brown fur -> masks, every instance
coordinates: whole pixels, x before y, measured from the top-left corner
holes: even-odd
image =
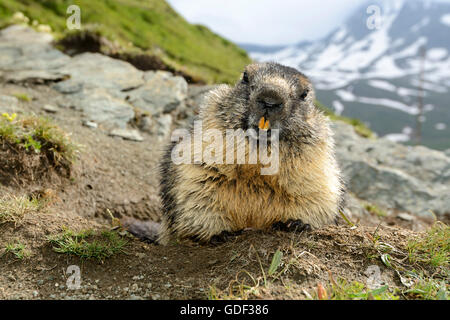
[[[334,220],[338,211],[342,196],[342,188],[339,171],[334,156],[333,148],[334,144],[328,118],[312,106],[307,112],[302,125],[311,128],[310,140],[297,139],[299,143],[294,143],[287,138],[280,141],[280,169],[277,175],[260,175],[261,164],[185,164],[175,165],[171,162],[169,149],[163,162],[162,196],[165,213],[160,233],[159,242],[164,244],[168,242],[171,234],[183,237],[192,237],[202,241],[207,241],[224,231],[234,232],[247,228],[266,229],[276,222],[285,222],[289,220],[299,220],[314,227],[319,227]],[[234,126],[223,121],[223,114],[219,116],[224,103],[233,93],[233,88],[223,85],[209,93],[204,102],[199,116],[203,123],[203,129],[213,128],[224,132],[225,128]],[[289,81],[267,75],[259,78],[266,83],[270,82],[289,89]],[[300,74],[300,86],[307,86],[312,90],[308,79]],[[257,72],[259,65],[252,65],[247,70]],[[308,98],[305,103],[310,103],[314,98],[313,93]],[[248,141],[245,149],[248,154]],[[238,114],[240,110],[232,110]]]

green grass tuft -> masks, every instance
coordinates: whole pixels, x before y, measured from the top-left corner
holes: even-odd
[[[407,296],[407,297],[411,299],[430,300],[449,300],[448,289],[449,285],[444,282],[446,281],[439,281],[435,279],[425,279],[421,278],[416,280],[410,289],[404,291],[403,294]]]
[[[67,134],[58,127],[52,123],[49,119],[35,116],[26,116],[18,118],[16,114],[10,115],[4,112],[0,118],[0,140],[10,144],[19,146],[23,148],[27,151],[31,151],[37,153],[44,151],[50,153],[55,164],[62,163],[66,165],[70,164],[76,159],[76,155],[78,151],[78,146],[71,141]]]
[[[0,224],[8,222],[12,222],[16,224],[20,222],[27,214],[31,214],[36,213],[40,211],[43,205],[38,199],[33,198],[31,199],[27,196],[19,196],[21,197],[7,195],[0,198]]]
[[[117,232],[109,231],[98,232],[91,230],[85,230],[80,232],[76,232],[66,229],[62,233],[48,237],[48,241],[52,244],[54,252],[78,256],[84,259],[95,259],[102,261],[116,254],[125,252],[123,251],[128,242],[120,236]]]
[[[20,260],[21,260],[29,256],[30,256],[30,252],[27,250],[25,245],[19,242],[14,242],[16,243],[8,243],[5,248],[4,250],[4,254],[11,254],[16,258]]]
[[[13,97],[14,96],[18,99],[25,102],[30,102],[32,100],[27,94],[23,93],[13,93]]]
[[[450,227],[441,222],[437,222],[426,234],[424,237],[410,240],[407,247],[409,256],[409,260],[412,264],[417,262],[428,264],[435,267],[439,267],[441,266],[446,267],[449,265],[450,251]]]
[[[389,290],[389,287],[386,285],[376,289],[371,290],[367,288],[364,284],[357,281],[350,282],[346,280],[341,278],[334,282],[334,280],[327,292],[330,300],[398,300],[399,296]]]

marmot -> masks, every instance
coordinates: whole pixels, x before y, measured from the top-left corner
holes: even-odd
[[[223,163],[214,164],[202,162],[175,164],[172,158],[175,142],[169,145],[161,163],[161,179],[160,183],[163,214],[158,242],[165,245],[171,236],[195,239],[205,243],[219,236],[247,229],[266,229],[273,227],[286,230],[316,228],[334,221],[342,205],[344,189],[334,152],[334,142],[329,120],[314,104],[315,94],[311,83],[305,75],[295,69],[275,63],[255,63],[246,67],[241,79],[233,86],[221,85],[207,94],[200,108],[199,119],[203,124],[203,129],[215,129],[225,134],[226,130],[250,129],[272,131],[279,130],[279,169],[276,174],[262,175],[260,170],[262,165],[259,161],[255,164]],[[190,141],[195,154],[205,149],[205,142],[198,146]],[[249,134],[245,139],[247,156],[249,142],[253,137]]]

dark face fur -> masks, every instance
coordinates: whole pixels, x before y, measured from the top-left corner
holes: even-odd
[[[218,115],[226,127],[232,129],[254,129],[258,132],[259,125],[262,117],[270,123],[269,129],[280,129],[280,140],[287,140],[298,141],[299,139],[311,137],[313,133],[306,120],[314,107],[314,94],[312,86],[307,77],[295,69],[274,63],[262,63],[247,66],[240,80],[231,91],[229,95],[221,104]]]

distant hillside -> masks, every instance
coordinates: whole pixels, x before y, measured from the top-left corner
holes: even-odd
[[[118,43],[122,48],[130,47],[147,52],[156,53],[168,64],[172,67],[190,75],[194,78],[203,80],[208,83],[233,82],[238,78],[243,67],[251,61],[245,51],[229,41],[217,35],[204,26],[190,24],[176,12],[163,0],[107,0],[103,1],[81,0],[76,1],[60,0],[0,0],[0,25],[5,23],[15,12],[20,11],[33,20],[50,25],[57,36],[62,36],[67,33],[66,22],[68,6],[75,3],[81,8],[81,21],[82,27],[95,27],[107,38]]]

